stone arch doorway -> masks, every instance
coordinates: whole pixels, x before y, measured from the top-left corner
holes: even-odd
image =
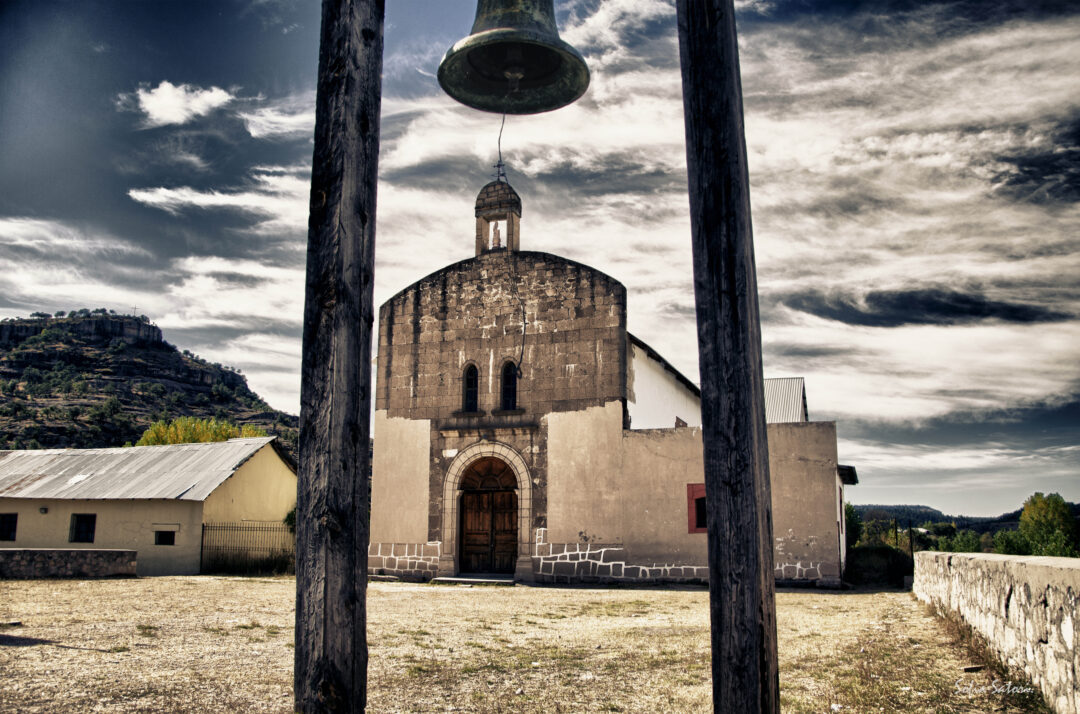
[[[497,457],[483,457],[469,464],[462,477],[461,485],[459,565],[462,573],[514,574],[517,555],[517,506],[516,479],[510,466]]]
[[[514,562],[512,572],[516,580],[529,582],[533,580],[532,551],[532,484],[530,474],[522,456],[513,448],[503,443],[484,440],[470,445],[455,455],[444,480],[441,514],[442,547],[438,570],[438,576],[452,576],[469,571],[463,555],[463,516],[467,493],[491,493],[508,491],[513,494],[512,504],[506,503],[510,498],[504,494],[500,514],[506,533],[504,541],[513,530]],[[510,550],[504,545],[500,552],[504,553]],[[492,503],[492,518],[496,517]],[[489,488],[482,488],[486,481]],[[505,487],[512,482],[512,488]]]

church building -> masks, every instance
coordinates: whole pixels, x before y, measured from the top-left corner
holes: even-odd
[[[476,201],[475,255],[426,276],[392,297],[380,309],[375,401],[371,531],[369,573],[415,579],[472,574],[498,574],[525,582],[703,582],[708,580],[699,388],[627,329],[626,288],[615,279],[591,267],[546,252],[521,251],[521,199],[502,176],[481,189]],[[838,586],[845,558],[843,487],[856,483],[855,469],[837,464],[835,423],[809,421],[802,378],[765,380],[777,580]]]

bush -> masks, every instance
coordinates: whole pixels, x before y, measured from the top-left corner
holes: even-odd
[[[943,536],[939,538],[934,549],[938,551],[955,552],[982,552],[982,548],[979,535],[971,530],[964,530],[959,532],[953,537]]]
[[[863,527],[862,520],[855,508],[851,503],[845,503],[844,510],[846,541],[846,547],[849,549],[853,548],[861,537]]]
[[[1031,555],[1032,551],[1030,543],[1027,540],[1018,530],[999,530],[993,536],[994,552],[999,554],[1016,555]]]
[[[913,574],[913,561],[908,554],[887,545],[872,545],[870,546],[859,546],[848,550],[844,579],[855,585],[885,585],[899,588],[904,586],[904,578]]]

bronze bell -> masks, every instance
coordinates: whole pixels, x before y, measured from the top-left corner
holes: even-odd
[[[571,103],[584,94],[589,84],[589,73],[584,59],[574,48],[560,39],[555,22],[553,0],[478,0],[476,16],[470,35],[456,43],[444,56],[437,73],[440,86],[453,98],[473,108],[497,113],[532,114],[554,110]]]

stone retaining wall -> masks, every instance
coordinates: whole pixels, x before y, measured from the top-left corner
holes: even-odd
[[[136,576],[137,550],[69,549],[28,549],[0,549],[0,579],[69,578]]]
[[[924,551],[915,554],[914,593],[919,599],[936,607],[940,612],[957,616],[985,639],[998,658],[1012,670],[1022,672],[1041,690],[1050,706],[1061,714],[1077,712],[1080,708],[1080,608],[1080,559],[946,553]]]

